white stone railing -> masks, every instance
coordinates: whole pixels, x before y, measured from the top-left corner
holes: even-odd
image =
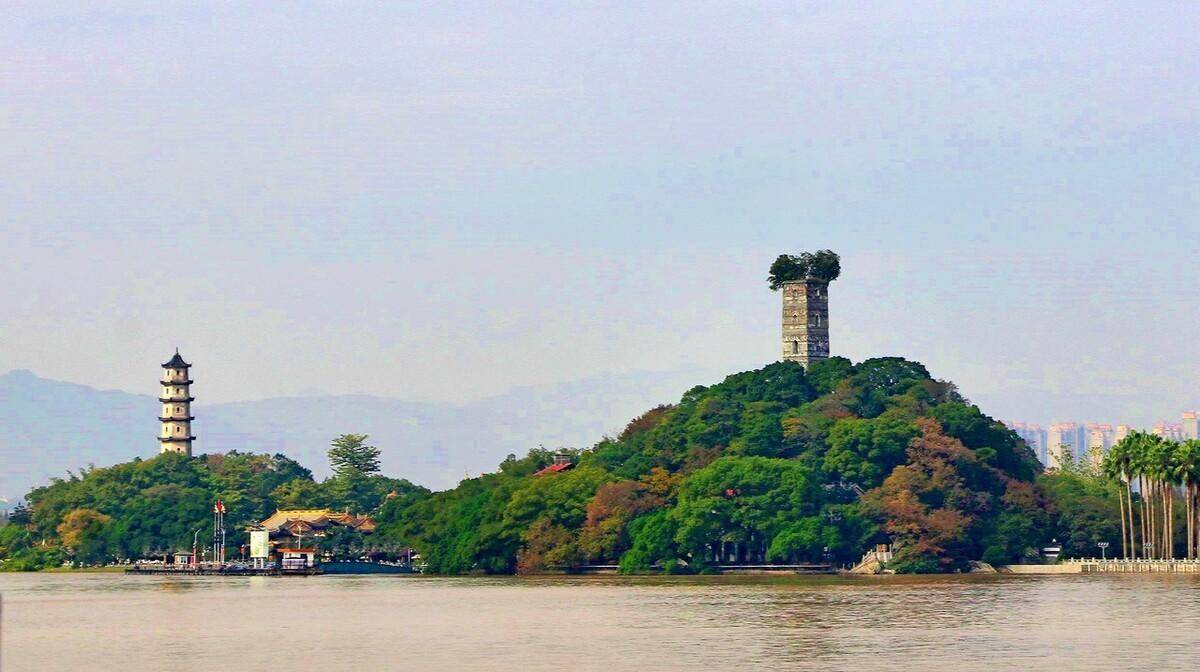
[[[1200,559],[1163,559],[1159,560],[1129,559],[1071,558],[1062,560],[1060,564],[1078,566],[1082,573],[1200,573]]]

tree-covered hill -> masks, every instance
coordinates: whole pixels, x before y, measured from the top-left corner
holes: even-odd
[[[746,562],[854,561],[872,542],[891,541],[901,549],[897,567],[919,571],[950,570],[982,557],[996,562],[1015,559],[1041,542],[1047,527],[1045,506],[1033,481],[1041,466],[1020,438],[964,400],[951,384],[933,379],[923,365],[898,358],[871,359],[856,365],[840,357],[813,364],[807,372],[796,363],[784,362],[729,376],[717,386],[691,388],[676,405],[658,407],[633,420],[620,435],[573,454],[574,470],[533,476],[553,458],[546,450],[505,461],[496,473],[464,481],[457,488],[422,498],[387,503],[380,515],[383,532],[418,548],[434,571],[447,573],[532,571],[583,564],[619,563],[623,570],[700,571],[722,559]]]
[[[335,465],[335,476],[317,483],[308,469],[283,455],[229,453],[188,457],[171,453],[103,468],[89,467],[30,492],[7,526],[0,527],[0,570],[40,569],[67,561],[85,564],[112,560],[148,557],[191,548],[194,532],[199,528],[201,544],[211,538],[211,510],[218,499],[225,505],[229,544],[234,550],[245,541],[245,528],[266,518],[278,508],[330,507],[338,510],[367,511],[376,509],[389,496],[424,496],[428,491],[405,481],[375,475],[372,463]],[[362,451],[363,435],[346,435],[335,440],[331,458],[346,454],[345,442]]]
[[[503,573],[563,569],[591,564],[618,564],[623,571],[703,572],[723,563],[855,562],[874,543],[889,542],[899,550],[891,567],[900,571],[954,571],[980,559],[994,563],[1017,561],[1057,536],[1072,554],[1088,553],[1097,541],[1120,542],[1119,485],[1100,474],[1077,468],[1046,476],[1029,448],[1013,433],[961,397],[952,384],[934,379],[921,364],[898,358],[879,358],[857,363],[833,357],[804,368],[788,361],[729,376],[717,385],[692,387],[675,405],[655,407],[629,422],[623,431],[584,450],[566,450],[571,469],[541,471],[555,461],[555,452],[539,449],[504,460],[497,470],[436,493],[376,473],[381,454],[360,435],[340,435],[329,454],[334,475],[318,483],[307,469],[284,456],[231,453],[187,458],[171,454],[105,468],[92,468],[34,490],[8,526],[0,528],[0,569],[34,569],[66,561],[84,563],[136,557],[189,547],[196,528],[208,535],[211,504],[219,498],[227,504],[231,546],[245,543],[240,531],[279,508],[328,507],[373,515],[379,526],[369,542],[376,550],[414,547],[437,573]],[[337,540],[347,548],[363,548],[364,540]]]

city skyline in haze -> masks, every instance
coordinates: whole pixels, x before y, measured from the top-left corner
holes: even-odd
[[[830,7],[660,5],[618,8],[536,5],[364,7],[208,7],[119,3],[100,10],[67,4],[18,6],[0,29],[0,281],[0,367],[101,387],[152,393],[157,366],[177,347],[197,366],[197,405],[315,392],[454,401],[482,398],[508,389],[631,371],[697,369],[703,383],[778,359],[778,295],[766,288],[767,267],[777,254],[829,247],[842,255],[844,274],[830,289],[831,353],[853,359],[897,355],[920,361],[999,419],[1120,418],[1144,425],[1200,405],[1200,325],[1195,308],[1200,276],[1200,57],[1194,16],[1184,7],[1144,5],[1136,14],[1108,5],[982,3],[915,13],[907,3],[876,3],[869,11]]]

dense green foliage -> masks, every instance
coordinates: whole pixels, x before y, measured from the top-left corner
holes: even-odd
[[[785,282],[810,278],[831,282],[839,278],[841,270],[839,255],[830,250],[821,250],[814,253],[805,252],[799,255],[780,255],[771,265],[768,278],[769,287],[773,290],[778,290]]]
[[[1198,554],[1200,475],[1200,440],[1177,442],[1142,432],[1131,432],[1102,456],[1094,453],[1077,462],[1067,453],[1059,458],[1060,465],[1037,478],[1037,496],[1041,497],[1047,529],[1052,531],[1065,557],[1093,557],[1101,555],[1139,559],[1196,558]],[[1102,542],[1107,545],[1105,553],[1098,547]]]
[[[891,540],[905,549],[900,567],[918,571],[951,570],[983,556],[1014,561],[1047,538],[1050,524],[1034,478],[1041,468],[1020,438],[961,399],[952,385],[934,380],[920,364],[897,358],[878,358],[856,365],[837,357],[804,368],[788,361],[730,376],[717,386],[692,388],[675,406],[661,406],[630,422],[621,434],[571,455],[577,467],[567,472],[533,475],[554,457],[543,449],[503,462],[499,472],[464,481],[456,488],[426,498],[390,501],[380,513],[381,530],[419,549],[433,571],[448,573],[533,571],[590,564],[619,564],[623,571],[701,571],[723,562],[854,562],[870,543]]]
[[[354,511],[373,511],[392,493],[416,497],[428,492],[405,481],[364,474],[339,475],[318,484],[309,470],[284,456],[231,453],[189,458],[176,454],[165,454],[149,460],[138,460],[106,468],[89,468],[34,490],[27,497],[29,509],[22,508],[23,525],[16,521],[0,529],[0,568],[7,570],[36,569],[63,563],[90,564],[119,559],[147,557],[190,548],[197,529],[202,544],[211,537],[211,510],[218,498],[225,504],[228,539],[235,549],[244,541],[244,527],[262,520],[279,508],[329,507]]]
[[[32,569],[65,562],[86,563],[151,555],[189,546],[195,529],[208,530],[212,501],[225,501],[230,529],[238,530],[280,508],[329,507],[373,514],[379,526],[370,540],[345,530],[319,540],[326,551],[356,554],[370,546],[417,549],[433,573],[512,573],[611,563],[625,572],[705,572],[727,563],[853,563],[876,542],[895,544],[894,570],[912,572],[955,571],[978,559],[1001,564],[1036,555],[1038,548],[1057,537],[1068,555],[1092,555],[1096,542],[1121,540],[1126,498],[1134,496],[1113,473],[1168,476],[1154,461],[1124,450],[1101,470],[1072,465],[1046,475],[1021,439],[962,398],[951,383],[935,380],[921,364],[898,358],[875,358],[856,364],[838,357],[804,367],[784,361],[687,391],[676,405],[655,407],[587,450],[556,451],[571,461],[572,469],[544,472],[557,453],[541,449],[506,459],[496,472],[465,480],[452,489],[436,493],[377,474],[379,452],[360,435],[338,436],[330,452],[336,475],[318,484],[304,468],[285,457],[234,453],[190,459],[171,454],[71,476],[29,493],[28,502],[0,532],[0,569]],[[1171,474],[1186,482],[1187,454],[1176,450]]]
[[[1101,555],[1097,543],[1106,542],[1111,546],[1110,558],[1119,554],[1121,534],[1118,500],[1122,486],[1116,481],[1107,478],[1088,463],[1077,463],[1067,460],[1063,467],[1039,477],[1038,481],[1045,499],[1045,514],[1065,557],[1092,557]]]
[[[1200,557],[1200,441],[1194,439],[1176,443],[1159,436],[1134,431],[1117,443],[1102,460],[1092,460],[1099,465],[1097,471],[1112,482],[1125,484],[1116,491],[1120,525],[1122,553],[1124,557],[1147,559],[1169,559],[1181,556],[1190,559]],[[1138,494],[1135,499],[1134,486],[1136,481]]]

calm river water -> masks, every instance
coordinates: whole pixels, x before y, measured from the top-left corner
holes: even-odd
[[[3,672],[78,670],[150,671],[189,670],[703,670],[1192,670],[1200,667],[1200,578],[1160,576],[947,577],[862,579],[734,577],[648,579],[570,578],[290,577],[170,578],[96,574],[0,574],[3,603],[0,661]]]

